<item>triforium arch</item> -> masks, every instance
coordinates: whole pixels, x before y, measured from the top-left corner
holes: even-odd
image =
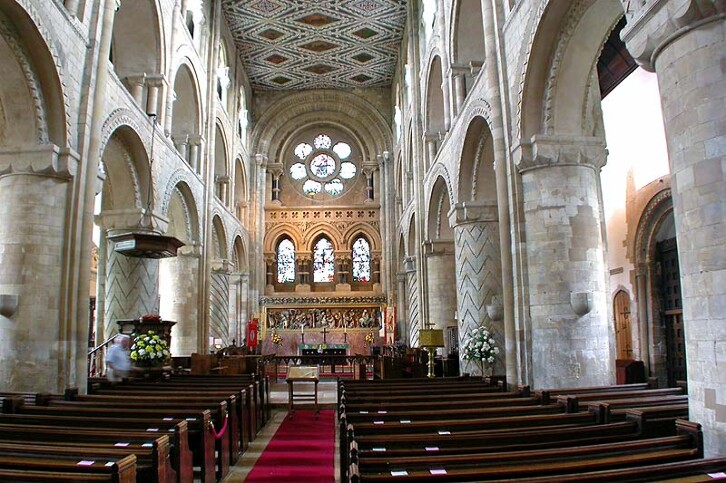
[[[115,73],[140,106],[148,112],[157,112],[162,96],[148,96],[147,84],[160,84],[166,71],[165,50],[162,46],[165,42],[158,0],[140,0],[135,2],[122,2],[114,18],[113,32],[110,57]]]
[[[608,318],[610,297],[607,290],[600,170],[605,163],[606,153],[597,77],[597,61],[604,43],[623,13],[621,4],[616,0],[584,0],[569,2],[549,2],[536,31],[527,62],[520,125],[522,138],[513,155],[522,185],[521,204],[527,235],[525,244],[526,278],[530,320],[519,323],[531,329],[532,384],[539,387],[550,387],[612,383],[614,378],[614,342]],[[591,340],[599,340],[596,347]]]
[[[173,90],[175,94],[171,122],[171,133],[172,139],[180,155],[192,168],[196,173],[201,173],[201,129],[203,116],[201,98],[198,81],[198,77],[191,62],[187,59],[182,59],[174,75]]]
[[[71,315],[75,287],[67,285],[74,275],[69,255],[75,247],[71,240],[73,185],[77,161],[65,148],[69,145],[69,122],[65,89],[53,44],[42,25],[43,18],[29,5],[23,6],[15,2],[1,2],[0,7],[0,204],[3,213],[0,234],[0,291],[4,296],[2,315],[3,336],[0,342],[0,378],[8,388],[18,391],[60,391],[83,380],[85,369],[86,325]]]
[[[438,149],[439,137],[443,135],[447,129],[446,125],[445,100],[443,86],[443,63],[441,55],[437,54],[431,56],[425,76],[426,82],[424,91],[425,93],[425,120],[424,131],[428,141],[434,143],[435,148],[429,155],[429,162],[431,162]]]
[[[457,202],[449,212],[449,219],[454,231],[456,267],[457,305],[457,321],[459,340],[462,344],[474,328],[484,326],[490,329],[500,348],[504,348],[502,257],[500,241],[500,226],[498,216],[498,198],[494,165],[494,144],[488,123],[482,115],[474,115],[470,120],[462,146],[458,166],[458,185]],[[464,371],[474,373],[482,369],[462,358],[460,364]],[[504,368],[500,359],[492,370],[502,372]]]
[[[241,156],[236,156],[234,163],[234,191],[233,204],[234,212],[239,220],[246,226],[246,217],[248,205],[247,176],[245,169],[245,163]]]
[[[468,94],[471,90],[485,59],[484,35],[481,2],[465,0],[456,0],[452,6],[452,10],[449,42],[450,62],[451,66],[450,71],[454,101],[455,112],[459,113]]]
[[[215,124],[214,157],[213,167],[214,171],[215,195],[224,205],[228,206],[230,202],[229,196],[230,194],[230,175],[231,169],[229,161],[229,152],[227,139],[221,121],[218,120]]]

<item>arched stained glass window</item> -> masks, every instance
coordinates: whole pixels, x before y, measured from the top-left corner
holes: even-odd
[[[290,283],[295,281],[295,249],[293,243],[289,238],[285,238],[278,244],[277,251],[277,283]]]
[[[317,283],[324,282],[333,282],[335,273],[334,258],[334,253],[332,244],[328,239],[323,237],[315,244],[313,255],[313,269],[314,273],[313,277],[313,281]]]
[[[324,200],[339,197],[357,181],[356,176],[359,171],[353,147],[350,143],[334,138],[324,132],[320,132],[313,138],[305,136],[309,143],[302,140],[293,148],[294,156],[289,156],[288,169],[292,183],[301,189],[302,193],[311,198]],[[322,194],[322,198],[315,197]]]
[[[371,259],[370,246],[366,239],[362,237],[360,237],[353,243],[352,256],[353,274],[352,272],[353,281],[358,282],[369,282],[371,279]]]

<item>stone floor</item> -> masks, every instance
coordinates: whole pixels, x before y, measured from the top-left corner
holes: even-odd
[[[224,479],[224,483],[239,483],[243,482],[288,413],[288,387],[285,381],[271,384],[270,399],[273,409],[272,419],[262,429],[235,466],[230,468],[230,474]],[[335,409],[337,401],[337,381],[323,381],[319,382],[318,391],[318,401],[320,409]],[[314,383],[295,383],[295,393],[313,394]],[[338,482],[340,472],[338,455],[339,443],[337,431],[335,437],[335,468],[336,482]],[[313,408],[312,403],[296,403],[294,408]]]

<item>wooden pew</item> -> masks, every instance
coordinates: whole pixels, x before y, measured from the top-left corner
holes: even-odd
[[[213,435],[210,428],[211,418],[209,411],[204,411],[201,418],[194,421],[187,421],[183,419],[175,419],[167,420],[163,418],[94,417],[63,415],[56,412],[52,414],[0,414],[0,423],[71,427],[83,429],[92,428],[105,430],[112,434],[122,435],[121,431],[144,431],[162,434],[180,433],[177,442],[180,446],[180,457],[187,457],[191,451],[192,459],[200,465],[202,481],[206,483],[215,483],[215,460]],[[185,463],[179,466],[186,466]]]
[[[116,483],[136,483],[136,457],[132,455],[113,460],[106,459],[79,465],[78,458],[52,458],[46,455],[38,456],[13,457],[0,454],[0,479],[7,481],[67,481],[106,481]]]
[[[167,474],[167,470],[170,466],[168,461],[169,455],[169,437],[163,436],[149,447],[140,446],[116,447],[86,446],[69,443],[43,444],[36,442],[23,442],[0,440],[0,456],[5,457],[43,457],[65,459],[72,459],[78,461],[100,461],[107,462],[117,460],[131,454],[136,457],[136,477],[141,481],[159,483],[171,483],[176,475]]]
[[[181,410],[188,409],[199,410],[208,409],[217,414],[226,412],[229,419],[227,426],[227,431],[229,458],[230,464],[235,464],[239,458],[240,446],[240,426],[236,404],[236,397],[231,395],[225,400],[220,397],[211,396],[207,397],[196,397],[192,396],[182,399],[161,398],[154,396],[136,396],[132,398],[118,395],[114,396],[80,395],[71,390],[66,390],[65,396],[54,396],[43,402],[45,406],[77,407],[87,405],[102,408],[140,409],[149,408]],[[224,426],[224,422],[217,419],[215,424],[220,430]],[[232,407],[228,412],[223,407],[223,403],[231,403]],[[221,446],[220,442],[217,446]]]
[[[564,404],[568,407],[568,412],[577,412],[579,404],[596,401],[598,402],[619,399],[630,399],[643,398],[645,401],[660,397],[684,395],[681,388],[667,388],[663,389],[652,389],[633,391],[599,392],[572,394],[565,394],[554,396],[554,401]],[[542,398],[552,401],[552,397],[547,398]]]
[[[360,467],[354,460],[351,465],[351,482],[375,481],[464,481],[502,478],[527,478],[531,476],[548,475],[556,479],[556,475],[595,469],[609,469],[702,458],[703,452],[700,425],[685,421],[679,421],[679,435],[675,436],[588,446],[527,451],[503,452],[474,455],[470,454],[464,455],[429,456],[421,458],[368,458]],[[406,475],[394,473],[405,471]]]
[[[573,388],[557,388],[543,389],[534,391],[537,396],[545,403],[550,401],[550,399],[558,395],[574,395],[588,393],[610,393],[621,392],[640,391],[652,389],[657,389],[657,379],[653,379],[646,383],[625,384],[621,385],[596,386]]]
[[[132,452],[136,447],[144,448],[148,447],[155,448],[160,447],[158,459],[163,458],[163,445],[157,440],[165,440],[169,442],[167,445],[168,457],[167,479],[181,483],[192,483],[193,477],[192,456],[187,447],[186,428],[186,422],[182,422],[183,430],[183,441],[179,442],[179,432],[173,431],[163,435],[153,432],[131,431],[127,430],[81,429],[74,427],[0,423],[0,441],[33,442],[74,447],[124,448]],[[69,441],[69,435],[72,435],[72,441]]]

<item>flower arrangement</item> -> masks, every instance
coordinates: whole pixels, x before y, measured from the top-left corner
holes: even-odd
[[[167,362],[171,359],[171,355],[168,349],[167,341],[162,338],[152,330],[147,331],[149,332],[138,334],[132,334],[132,343],[130,357],[136,364],[148,366],[160,366]]]
[[[371,331],[366,334],[364,339],[367,345],[372,345],[374,341],[374,333]]]
[[[271,335],[271,340],[272,344],[276,345],[280,345],[282,342],[282,337],[276,332],[278,331],[273,331]]]
[[[462,359],[476,362],[483,374],[484,366],[490,366],[495,362],[496,356],[500,353],[498,348],[490,330],[486,327],[481,326],[472,330],[468,338],[465,339],[462,350]]]

